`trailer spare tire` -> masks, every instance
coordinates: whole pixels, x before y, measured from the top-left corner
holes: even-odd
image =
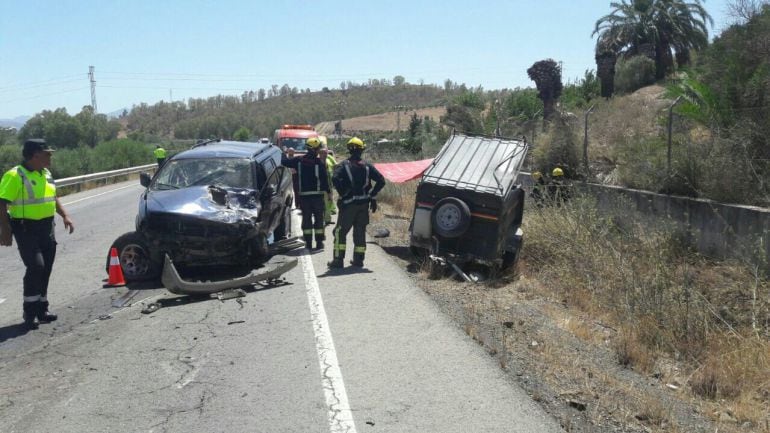
[[[463,201],[454,197],[447,197],[437,202],[431,213],[431,219],[433,231],[440,236],[447,238],[456,238],[464,234],[467,230],[470,224],[471,218],[470,210],[467,204]]]

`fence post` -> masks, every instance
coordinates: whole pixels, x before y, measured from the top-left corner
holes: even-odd
[[[589,116],[593,111],[596,105],[592,105],[585,113],[584,133],[583,154],[583,161],[585,170],[586,180],[590,177],[590,172],[588,156],[588,128],[589,124],[588,120]]]
[[[672,133],[673,113],[673,109],[681,100],[683,96],[678,96],[674,101],[669,107],[668,126],[667,154],[667,172],[669,177],[671,174],[671,169],[672,147]]]

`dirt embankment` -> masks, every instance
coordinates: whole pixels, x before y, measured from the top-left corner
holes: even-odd
[[[408,127],[410,118],[415,112],[420,119],[428,117],[437,122],[439,121],[440,117],[446,113],[446,107],[432,107],[414,110],[396,111],[367,116],[356,117],[342,120],[342,127],[343,131],[378,131],[387,132],[400,130],[405,131]],[[314,126],[321,135],[331,135],[334,131],[334,122],[322,122]]]
[[[686,379],[675,362],[661,362],[660,367],[650,374],[642,374],[619,364],[613,344],[620,330],[569,305],[566,300],[548,298],[536,278],[532,277],[525,257],[518,264],[516,272],[493,282],[474,284],[459,282],[450,277],[437,280],[430,280],[425,263],[417,260],[409,251],[408,231],[409,221],[400,210],[384,204],[381,211],[373,215],[369,238],[386,250],[460,327],[498,361],[501,368],[562,424],[566,432],[602,432],[770,432],[767,427],[738,422],[731,413],[719,405],[695,401],[687,394]],[[390,237],[376,239],[372,235],[382,227],[390,230]]]

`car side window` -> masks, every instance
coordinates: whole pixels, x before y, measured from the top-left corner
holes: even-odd
[[[282,167],[276,167],[275,163],[272,159],[268,159],[262,162],[265,173],[269,173],[265,186],[272,187],[274,191],[278,191],[281,179],[282,171],[283,173]]]

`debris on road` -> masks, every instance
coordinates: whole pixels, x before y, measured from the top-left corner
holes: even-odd
[[[226,324],[229,325],[245,323],[245,321],[243,320],[239,320],[235,321],[231,321]]]
[[[106,315],[101,315],[96,318],[99,320],[105,320],[112,319],[112,315],[110,314],[104,314]]]
[[[135,297],[139,290],[130,290],[119,298],[115,299],[112,303],[112,307],[117,308],[122,308],[130,304],[128,303]]]
[[[375,238],[385,238],[390,236],[390,231],[386,228],[379,228],[375,230],[374,235]]]
[[[162,275],[162,280],[163,284],[170,293],[199,295],[210,294],[233,288],[249,286],[261,281],[267,281],[278,278],[282,275],[295,267],[299,259],[282,256],[274,256],[260,268],[254,270],[249,274],[243,277],[235,278],[222,281],[214,281],[196,282],[186,281],[181,278],[170,257],[166,254]]]
[[[141,311],[142,314],[150,314],[155,312],[159,309],[161,308],[161,304],[157,302],[153,303],[151,303],[145,306]]]
[[[216,297],[222,302],[226,300],[231,299],[245,297],[247,293],[242,289],[238,288],[236,289],[230,289],[226,290],[216,293]]]

